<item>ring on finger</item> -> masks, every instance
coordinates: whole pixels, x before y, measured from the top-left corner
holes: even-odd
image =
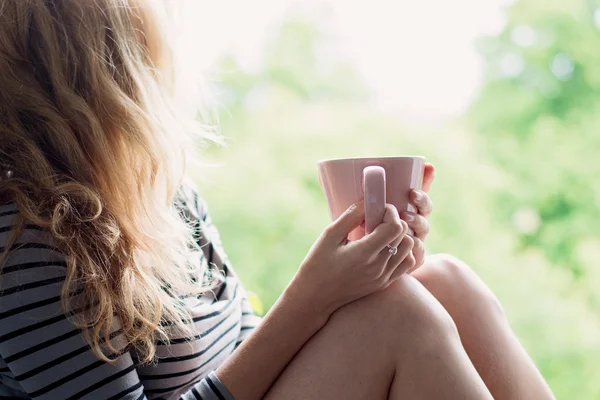
[[[388,250],[390,255],[393,256],[397,254],[398,250],[398,248],[390,245],[387,245]]]

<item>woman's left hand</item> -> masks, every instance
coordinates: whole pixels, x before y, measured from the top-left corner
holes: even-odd
[[[415,266],[409,272],[409,273],[420,267],[424,263],[425,257],[425,249],[424,242],[430,230],[430,226],[427,219],[432,211],[432,202],[427,194],[435,177],[435,169],[432,164],[426,163],[424,171],[422,190],[412,190],[409,195],[410,201],[418,211],[417,213],[407,212],[401,212],[400,217],[406,222],[413,233],[414,244],[413,249],[413,255],[415,259]]]

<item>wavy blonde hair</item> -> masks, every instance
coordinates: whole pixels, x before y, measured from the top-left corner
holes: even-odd
[[[0,157],[4,178],[0,178],[0,201],[15,201],[20,213],[7,249],[18,239],[26,220],[48,230],[68,259],[67,277],[62,292],[63,307],[83,333],[98,357],[110,361],[117,352],[109,338],[115,315],[119,319],[129,347],[135,349],[140,361],[152,361],[157,340],[167,340],[172,328],[186,334],[190,317],[175,294],[198,294],[208,289],[191,282],[189,257],[196,251],[191,244],[192,231],[173,206],[174,197],[182,182],[186,161],[191,158],[184,151],[195,147],[174,106],[175,68],[161,4],[142,0],[0,0]],[[6,249],[0,260],[0,266],[11,256]]]

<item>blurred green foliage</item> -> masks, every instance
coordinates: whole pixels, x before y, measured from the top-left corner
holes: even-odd
[[[487,62],[487,82],[469,115],[476,129],[485,139],[488,153],[511,179],[510,186],[497,194],[496,208],[501,219],[507,220],[522,207],[531,207],[540,217],[539,227],[521,233],[519,237],[522,247],[539,247],[553,263],[567,268],[577,276],[586,273],[586,269],[593,268],[582,253],[581,246],[591,241],[599,245],[600,221],[600,186],[595,181],[600,175],[598,156],[600,145],[599,125],[600,93],[600,32],[594,17],[598,17],[594,3],[586,0],[558,1],[529,0],[519,2],[509,10],[509,24],[500,36],[481,40],[481,50]]]
[[[433,128],[412,126],[371,106],[368,90],[348,60],[334,52],[335,44],[324,32],[322,19],[296,14],[285,21],[266,48],[261,69],[253,72],[243,71],[232,57],[220,63],[217,98],[222,100],[221,127],[229,142],[228,148],[212,149],[205,155],[220,165],[196,173],[229,254],[246,287],[257,293],[265,307],[270,307],[293,276],[300,262],[329,219],[316,174],[316,162],[324,158],[373,155],[424,154],[437,167],[437,178],[431,193],[435,205],[428,247],[431,252],[449,252],[467,261],[498,295],[517,334],[552,387],[558,399],[600,399],[600,321],[598,317],[600,298],[594,284],[600,281],[600,272],[596,267],[600,258],[600,186],[596,182],[600,166],[597,161],[600,94],[600,32],[594,22],[595,5],[585,1],[523,0],[510,7],[507,28],[497,37],[483,39],[479,45],[487,66],[487,78],[480,95],[463,119]]]

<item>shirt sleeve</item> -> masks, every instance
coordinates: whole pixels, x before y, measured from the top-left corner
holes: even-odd
[[[218,378],[214,371],[207,376],[192,389],[181,397],[181,400],[235,400],[234,398]]]
[[[118,320],[114,320],[109,340],[116,350],[112,364],[102,361],[93,353],[80,331],[67,317],[61,308],[61,290],[66,277],[66,259],[62,253],[40,238],[39,230],[34,227],[29,227],[12,248],[11,254],[1,271],[0,279],[0,374],[3,382],[9,381],[30,397],[43,400],[74,399],[142,400],[147,398],[132,355],[126,348],[126,341]],[[234,400],[213,372],[197,383],[181,396],[182,399]],[[5,225],[0,231],[0,247],[10,232]]]

